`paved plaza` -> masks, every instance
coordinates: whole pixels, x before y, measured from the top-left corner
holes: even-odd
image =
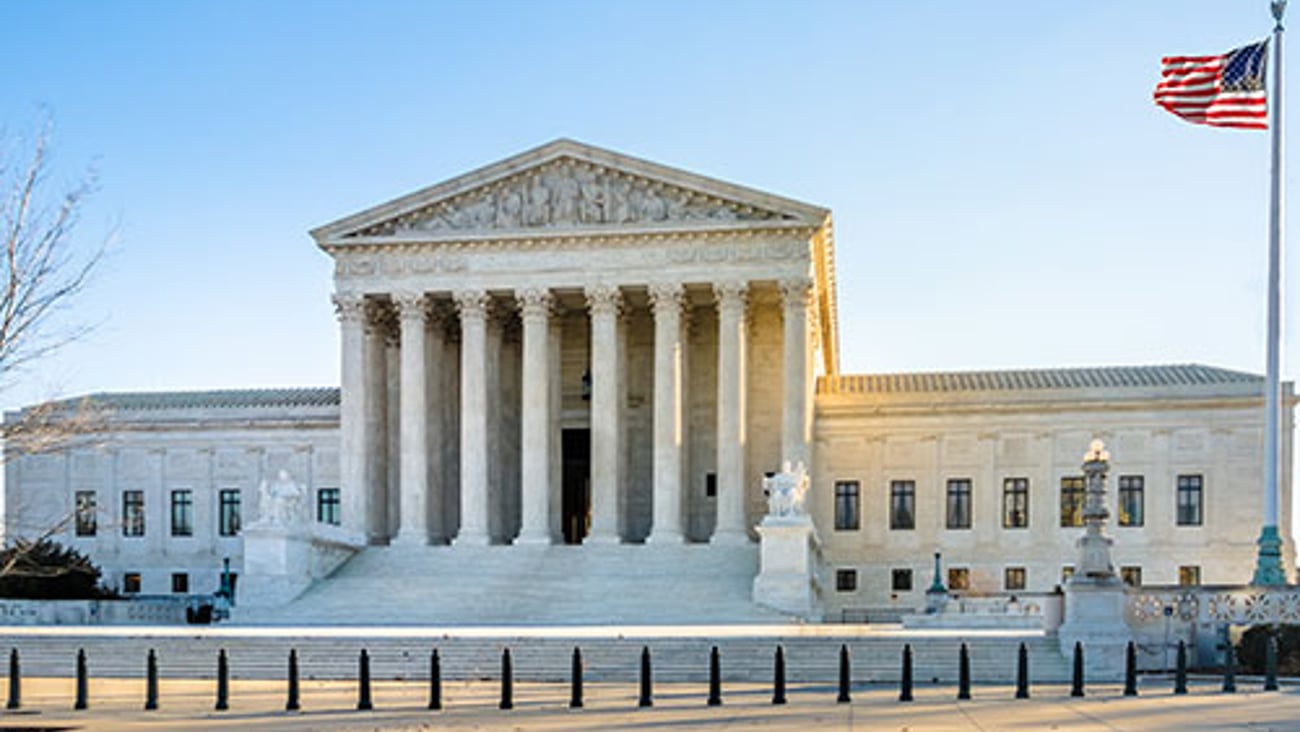
[[[568,710],[569,688],[566,684],[515,684],[513,711],[498,710],[500,687],[496,681],[452,682],[443,685],[444,710],[427,711],[427,686],[418,682],[376,682],[373,687],[374,712],[355,712],[357,691],[355,683],[303,681],[301,690],[302,712],[285,713],[285,683],[272,681],[232,681],[229,712],[213,712],[215,683],[211,681],[161,680],[159,711],[144,712],[144,680],[98,679],[90,681],[90,710],[73,712],[74,680],[66,678],[24,679],[23,710],[5,713],[0,729],[175,730],[186,729],[293,730],[407,730],[430,729],[487,730],[708,730],[731,729],[794,730],[1048,730],[1300,730],[1300,688],[1284,685],[1281,692],[1261,693],[1256,682],[1242,678],[1242,691],[1234,695],[1220,694],[1218,681],[1193,682],[1188,696],[1174,696],[1166,679],[1146,678],[1139,698],[1124,698],[1118,686],[1091,686],[1085,699],[1070,698],[1068,686],[1035,686],[1032,699],[1015,701],[1010,686],[975,687],[972,701],[957,702],[953,685],[918,686],[914,703],[898,703],[895,685],[855,687],[852,703],[836,704],[834,686],[791,685],[786,706],[772,706],[770,686],[755,684],[725,685],[722,707],[706,707],[707,687],[701,684],[657,684],[654,708],[638,709],[636,684],[587,684],[584,709]]]

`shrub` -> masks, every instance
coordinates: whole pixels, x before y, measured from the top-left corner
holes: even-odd
[[[0,597],[18,599],[62,600],[79,599],[97,599],[115,597],[117,593],[101,586],[101,570],[79,551],[46,539],[35,542],[18,540],[0,552]]]
[[[1266,625],[1253,626],[1243,634],[1237,650],[1239,668],[1245,673],[1260,674],[1264,673],[1267,640],[1272,632],[1272,626]],[[1278,634],[1278,674],[1286,676],[1300,675],[1300,625],[1281,625]]]

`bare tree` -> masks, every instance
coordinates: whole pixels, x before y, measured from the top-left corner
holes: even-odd
[[[112,238],[108,235],[91,247],[79,246],[73,235],[85,202],[97,189],[97,178],[92,168],[76,183],[62,190],[54,188],[50,180],[49,147],[52,124],[46,115],[31,140],[0,135],[0,227],[4,247],[0,286],[0,388],[11,386],[17,375],[36,361],[83,337],[92,327],[85,319],[66,317],[107,253]],[[101,422],[100,413],[87,399],[79,402],[49,402],[28,408],[4,422],[0,435],[6,442],[6,453],[17,454],[41,452],[57,448],[72,436],[94,430]]]

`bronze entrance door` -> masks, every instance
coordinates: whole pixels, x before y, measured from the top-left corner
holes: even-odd
[[[562,499],[561,504],[563,537],[566,544],[580,544],[588,532],[590,524],[590,431],[586,429],[564,429],[562,433]]]

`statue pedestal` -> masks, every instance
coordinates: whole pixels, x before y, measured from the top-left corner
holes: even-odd
[[[1071,580],[1065,588],[1065,620],[1058,631],[1061,653],[1071,659],[1075,643],[1079,642],[1083,645],[1085,678],[1090,681],[1118,681],[1124,678],[1126,645],[1133,636],[1125,620],[1126,589],[1123,583],[1112,577],[1105,581]]]
[[[244,549],[243,571],[237,590],[237,605],[246,608],[276,607],[286,604],[298,596],[316,580],[327,576],[366,544],[361,539],[347,536],[339,527],[325,526],[255,525],[244,527],[242,532]]]
[[[822,619],[816,568],[819,543],[811,518],[804,514],[784,516],[767,516],[757,528],[761,549],[760,571],[753,583],[752,597],[755,603],[813,621]]]

